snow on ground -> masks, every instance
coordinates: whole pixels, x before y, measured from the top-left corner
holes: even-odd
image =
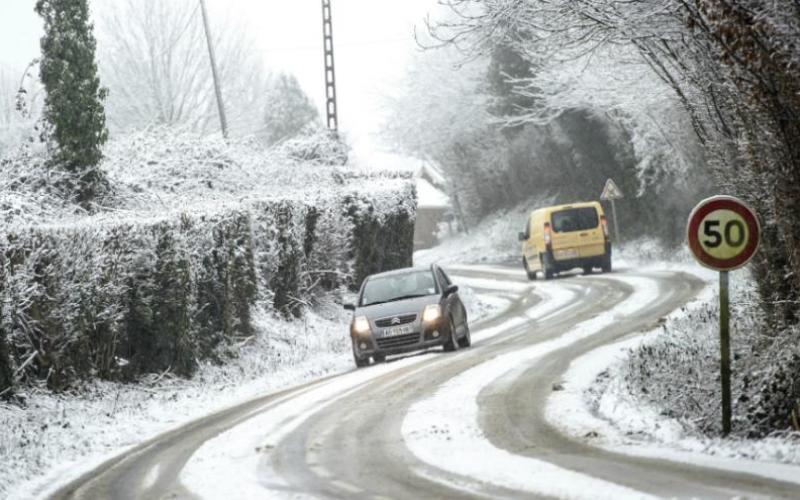
[[[268,485],[270,498],[297,498],[297,495],[277,472],[273,470],[271,460],[265,460],[270,450],[274,449],[285,437],[322,409],[351,394],[370,380],[396,370],[421,363],[435,354],[426,354],[402,359],[392,363],[375,365],[366,370],[354,371],[332,381],[327,382],[291,399],[288,403],[277,402],[270,411],[254,411],[252,418],[204,443],[192,456],[180,476],[181,484],[199,498],[249,499],[263,496]],[[320,474],[330,476],[325,470],[321,469]],[[316,463],[315,459],[308,463]]]
[[[29,498],[63,483],[65,475],[73,478],[109,457],[167,430],[213,412],[273,391],[332,373],[350,370],[352,363],[346,332],[346,313],[337,311],[311,312],[302,320],[287,322],[263,312],[256,318],[257,334],[241,352],[240,356],[223,366],[203,365],[192,380],[164,376],[141,384],[92,383],[80,393],[60,395],[42,391],[31,391],[26,396],[26,407],[0,406],[0,460],[4,465],[0,470],[0,497]],[[19,486],[23,481],[34,478],[33,482]]]
[[[414,265],[424,265],[432,263],[438,263],[442,265],[457,263],[462,264],[493,263],[510,261],[515,262],[519,261],[520,244],[517,238],[518,233],[524,228],[526,219],[530,209],[529,205],[525,204],[508,211],[496,214],[472,228],[468,234],[462,233],[450,237],[444,240],[437,246],[430,249],[418,250],[414,255]]]
[[[554,425],[576,438],[582,440],[591,434],[593,444],[609,450],[637,456],[659,458],[738,472],[743,472],[800,484],[800,451],[795,440],[772,438],[757,440],[726,439],[705,437],[690,430],[676,419],[667,417],[660,408],[648,404],[631,394],[625,385],[623,364],[630,351],[664,334],[664,328],[660,327],[648,332],[596,349],[573,361],[563,379],[563,390],[552,393],[546,408],[546,417]],[[717,298],[715,287],[709,285],[692,303],[668,316],[667,322],[687,317],[688,313],[704,306]]]
[[[708,285],[695,300],[668,316],[660,327],[614,344],[597,349],[574,361],[564,379],[564,391],[554,392],[547,406],[547,416],[550,421],[575,437],[581,438],[591,433],[596,433],[593,443],[613,450],[635,455],[664,458],[737,471],[744,471],[784,480],[800,482],[800,468],[780,465],[785,464],[800,465],[800,450],[795,437],[770,437],[762,439],[726,439],[705,436],[688,422],[668,417],[662,409],[631,394],[628,386],[625,382],[626,370],[625,362],[631,352],[664,336],[681,335],[686,328],[695,330],[694,335],[711,336],[716,343],[717,327],[716,320],[704,325],[693,325],[690,321],[690,314],[718,301],[717,286],[718,273],[690,264],[671,262],[657,265],[643,264],[648,268],[680,270],[701,277]],[[747,271],[737,271],[732,280],[732,301],[736,300],[737,282],[748,282]],[[699,332],[709,328],[712,332]]]
[[[0,498],[25,499],[52,491],[105,461],[144,441],[196,419],[256,397],[335,373],[342,373],[352,370],[353,364],[346,328],[350,315],[331,303],[316,311],[309,311],[303,319],[288,322],[262,311],[255,318],[256,334],[240,352],[240,356],[219,367],[206,362],[191,381],[173,377],[167,373],[136,384],[122,384],[98,381],[83,387],[80,393],[59,395],[43,390],[31,390],[23,394],[27,401],[24,408],[0,403],[0,463]],[[464,282],[460,291],[472,322],[488,318],[506,310],[512,298],[502,293],[472,288]]]
[[[455,282],[459,287],[459,296],[464,304],[467,311],[468,320],[472,323],[491,317],[498,315],[508,308],[512,300],[512,297],[503,293],[496,294],[483,292],[479,289],[464,283],[461,279],[455,278]]]
[[[633,287],[635,292],[612,309],[578,325],[562,336],[513,352],[498,356],[465,371],[447,382],[431,397],[412,405],[402,425],[402,433],[407,446],[417,457],[432,466],[475,479],[540,495],[574,498],[645,498],[649,496],[635,490],[556,466],[548,462],[514,454],[494,446],[482,432],[479,422],[478,396],[485,387],[513,370],[528,366],[542,356],[593,335],[612,324],[621,316],[629,315],[659,299],[658,287],[653,280],[645,278],[615,277]],[[529,315],[543,321],[554,312],[561,314],[573,296],[555,283],[542,283],[537,289],[545,294],[544,299],[529,311]],[[448,418],[453,407],[460,407],[461,419]],[[447,461],[440,460],[442,456],[450,457]],[[430,422],[439,422],[434,427]]]

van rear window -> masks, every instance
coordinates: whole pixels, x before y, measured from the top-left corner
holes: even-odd
[[[599,224],[597,210],[593,207],[578,208],[566,209],[552,213],[551,218],[553,231],[558,232],[582,231],[597,228]]]

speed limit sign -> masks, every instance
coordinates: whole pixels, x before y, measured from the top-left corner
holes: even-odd
[[[715,196],[699,202],[690,215],[687,227],[687,240],[694,257],[704,266],[719,271],[720,329],[720,367],[722,419],[722,432],[725,436],[731,432],[731,381],[729,310],[729,271],[742,267],[752,258],[758,248],[760,233],[759,221],[754,211],[741,200],[728,196]]]
[[[744,266],[753,256],[758,248],[760,233],[760,225],[754,211],[739,199],[728,196],[715,196],[700,202],[694,209],[689,218],[687,237],[690,249],[697,260],[704,266],[720,271],[730,271]]]

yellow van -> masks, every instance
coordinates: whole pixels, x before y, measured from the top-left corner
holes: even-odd
[[[541,208],[533,211],[528,218],[525,231],[519,234],[519,239],[522,243],[523,264],[530,280],[536,279],[536,273],[540,270],[545,279],[550,279],[557,273],[581,267],[585,274],[590,274],[593,268],[601,268],[603,272],[611,272],[611,245],[607,222],[602,206],[599,202],[584,202]]]

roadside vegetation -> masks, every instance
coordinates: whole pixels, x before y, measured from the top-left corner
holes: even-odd
[[[612,2],[451,0],[442,2],[447,15],[419,37],[426,47],[408,77],[406,92],[396,99],[396,114],[388,129],[402,149],[438,162],[450,175],[455,208],[465,227],[526,200],[553,198],[557,203],[598,198],[604,180],[610,176],[620,185],[627,198],[618,204],[622,240],[654,235],[667,247],[681,246],[688,212],[702,197],[714,193],[733,194],[752,204],[761,217],[763,240],[751,268],[756,293],[734,299],[752,303],[746,314],[755,318],[737,340],[738,369],[745,385],[734,432],[755,438],[797,427],[800,375],[797,337],[800,318],[800,102],[797,40],[800,35],[800,12],[790,0],[773,2],[671,1],[639,0],[622,4]],[[646,381],[680,387],[691,360],[700,364],[698,345],[679,336],[635,355]],[[686,388],[699,402],[718,397],[712,378],[702,389]],[[711,422],[704,408],[683,407],[691,418]],[[711,352],[713,339],[706,339],[703,352]],[[698,426],[704,432],[716,432],[711,424]],[[671,406],[668,397],[658,403]]]
[[[75,392],[93,381],[135,382],[156,373],[191,377],[204,362],[227,363],[255,334],[254,316],[266,314],[287,322],[357,286],[367,274],[410,264],[415,205],[414,187],[407,174],[356,167],[348,162],[348,147],[344,140],[321,127],[316,110],[292,76],[267,74],[260,66],[247,63],[254,57],[236,24],[224,27],[219,44],[233,66],[222,68],[232,109],[247,109],[232,121],[228,139],[216,132],[214,95],[206,59],[196,59],[206,48],[194,22],[196,2],[163,0],[91,4],[101,35],[96,41],[88,1],[62,2],[39,0],[35,10],[46,20],[41,59],[33,62],[20,81],[0,87],[14,92],[14,100],[5,99],[0,130],[0,218],[5,226],[0,238],[0,398],[24,406],[28,391]]]

